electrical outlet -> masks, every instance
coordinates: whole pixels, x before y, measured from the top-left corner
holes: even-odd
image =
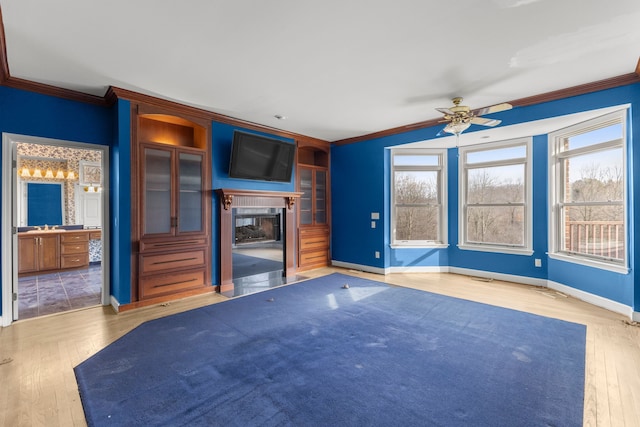
[[[371,221],[371,228],[374,229],[376,228],[376,223],[375,221]]]
[[[535,267],[541,267],[542,265],[541,259],[535,259],[534,262]]]
[[[380,253],[379,251],[375,251],[375,258],[378,259],[380,258]]]
[[[374,220],[379,220],[380,218],[379,212],[372,212],[371,215],[371,219]]]

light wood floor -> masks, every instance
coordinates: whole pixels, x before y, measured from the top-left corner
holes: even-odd
[[[146,320],[152,319],[225,300],[221,295],[208,294],[156,306],[116,314],[108,307],[99,307],[47,317],[21,321],[0,330],[0,426],[79,426],[86,425],[73,371],[73,367]],[[316,277],[336,271],[409,287],[585,324],[587,328],[586,368],[584,426],[640,426],[640,327],[631,324],[622,316],[546,289],[498,281],[486,282],[464,276],[449,274],[396,274],[384,276],[331,268],[324,268],[305,273],[305,277]]]

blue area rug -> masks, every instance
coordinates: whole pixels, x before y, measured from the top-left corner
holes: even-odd
[[[283,270],[283,262],[280,262],[262,258],[235,253],[232,253],[232,275],[234,279],[279,270]]]
[[[87,420],[90,426],[156,425],[171,426],[329,426],[582,426],[585,360],[586,326],[339,274],[332,275],[239,298],[145,323],[74,368]]]

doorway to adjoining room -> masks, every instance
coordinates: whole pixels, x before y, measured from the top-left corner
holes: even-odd
[[[103,303],[104,284],[102,231],[104,150],[81,148],[88,145],[68,144],[61,140],[59,144],[15,141],[16,170],[15,177],[15,205],[17,233],[17,247],[13,249],[17,256],[17,277],[13,285],[13,292],[17,299],[13,309],[13,320],[21,320],[99,305]]]

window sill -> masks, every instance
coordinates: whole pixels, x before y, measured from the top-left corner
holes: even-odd
[[[578,264],[590,267],[622,274],[628,274],[630,270],[626,267],[621,265],[613,264],[581,257],[568,255],[559,253],[548,253],[549,258],[557,260],[571,263]]]
[[[404,249],[425,248],[448,248],[449,246],[448,244],[434,243],[432,244],[392,244],[389,246],[393,249]]]
[[[534,254],[533,250],[525,248],[519,248],[505,247],[472,245],[458,245],[459,250],[469,250],[476,251],[497,253],[530,256]]]

